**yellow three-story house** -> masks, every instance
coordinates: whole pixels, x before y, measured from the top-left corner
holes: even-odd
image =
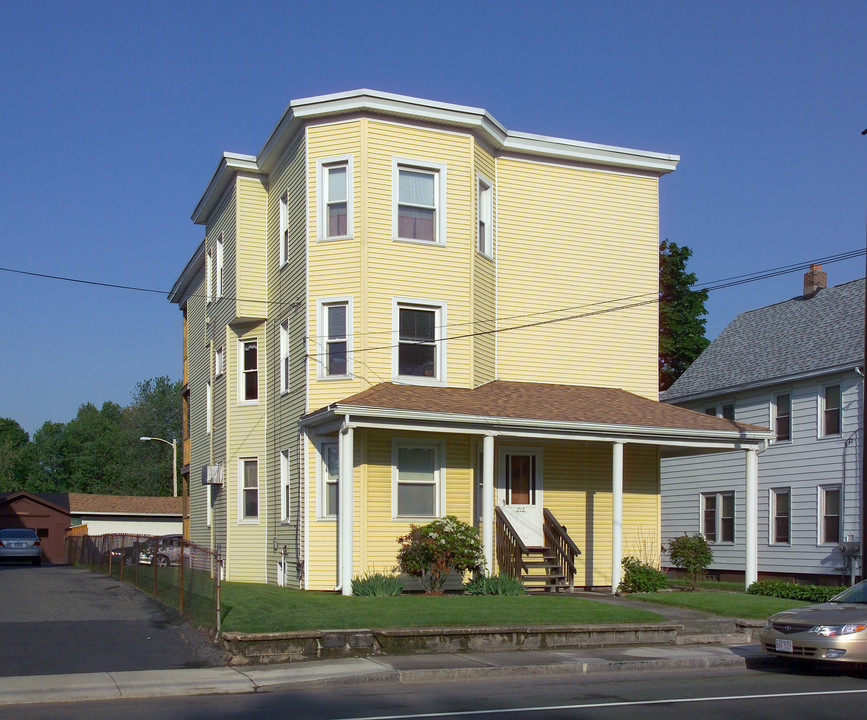
[[[206,234],[169,296],[184,312],[186,414],[185,471],[191,479],[191,540],[222,549],[227,579],[350,593],[353,576],[394,568],[398,537],[415,525],[451,514],[480,528],[487,570],[536,575],[541,586],[617,587],[623,554],[656,561],[660,544],[659,461],[661,454],[759,447],[767,433],[657,403],[658,182],[677,165],[679,157],[508,131],[484,110],[365,90],[293,101],[257,156],[225,154],[192,216]]]

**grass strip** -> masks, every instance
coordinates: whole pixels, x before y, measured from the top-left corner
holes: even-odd
[[[295,590],[268,585],[226,582],[222,586],[223,630],[249,633],[323,629],[527,625],[576,625],[622,623],[661,623],[665,619],[653,612],[561,595],[533,595],[514,597],[447,595],[440,596],[406,595],[391,597],[346,597],[332,593]]]
[[[695,591],[695,592],[637,593],[626,596],[631,600],[640,600],[645,602],[686,608],[731,618],[754,619],[763,619],[779,611],[811,604],[807,602],[763,596],[748,595],[742,592]]]

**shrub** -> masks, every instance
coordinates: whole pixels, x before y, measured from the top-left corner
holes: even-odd
[[[499,574],[494,576],[488,577],[480,575],[468,582],[464,587],[464,592],[468,595],[476,595],[518,596],[526,594],[526,590],[522,581],[507,575]]]
[[[376,572],[368,572],[363,575],[354,577],[351,582],[352,594],[355,596],[373,596],[380,597],[401,595],[404,590],[404,583],[398,576],[391,574],[387,574]]]
[[[699,535],[689,536],[685,534],[677,538],[671,540],[669,544],[669,559],[674,566],[687,572],[692,590],[696,590],[699,578],[707,569],[713,561],[713,555],[710,547],[705,538]]]
[[[410,525],[410,533],[398,539],[400,549],[397,556],[398,564],[401,571],[411,576],[419,578],[423,589],[429,594],[440,593],[450,572],[481,571],[483,560],[481,542],[477,530],[452,515],[423,526]]]
[[[747,589],[748,594],[768,596],[786,599],[801,600],[818,603],[826,602],[847,588],[843,586],[828,586],[804,585],[777,580],[763,580],[752,583]]]
[[[628,593],[641,592],[655,592],[668,586],[667,579],[663,572],[650,564],[645,563],[634,557],[628,556],[622,559],[622,565],[624,572],[624,576],[618,587],[619,591]]]

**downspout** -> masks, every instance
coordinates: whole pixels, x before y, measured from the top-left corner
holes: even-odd
[[[338,476],[338,569],[339,584],[335,587],[335,592],[340,592],[344,595],[351,595],[351,582],[353,539],[352,527],[353,519],[353,480],[354,452],[353,433],[355,425],[349,422],[349,415],[346,415],[339,431],[338,460],[339,467]]]

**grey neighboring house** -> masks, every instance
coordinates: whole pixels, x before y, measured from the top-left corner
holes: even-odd
[[[660,399],[671,404],[773,429],[777,440],[758,455],[757,576],[834,584],[854,570],[861,575],[860,558],[853,560],[837,548],[840,541],[862,541],[862,442],[863,438],[865,285],[864,278],[829,288],[820,265],[813,265],[804,277],[804,295],[738,315]],[[661,463],[661,526],[664,542],[683,533],[700,533],[713,543],[714,562],[710,571],[723,579],[743,579],[745,566],[746,512],[742,453],[664,458]]]

